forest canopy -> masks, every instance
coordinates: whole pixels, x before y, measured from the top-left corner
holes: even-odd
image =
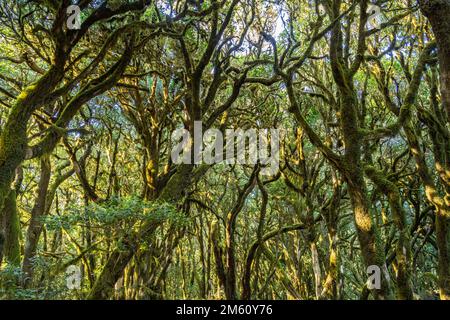
[[[0,299],[71,299],[152,300],[156,299],[247,300],[450,300],[450,0],[4,0],[0,2]]]

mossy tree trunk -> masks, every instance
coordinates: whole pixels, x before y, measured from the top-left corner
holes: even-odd
[[[340,178],[339,180],[334,173],[334,182],[333,186],[334,190],[333,196],[330,202],[324,209],[323,215],[325,218],[328,234],[329,248],[328,267],[327,272],[320,297],[320,299],[330,299],[335,300],[339,299],[338,285],[339,279],[339,261],[338,238],[339,212],[342,196],[342,188]]]
[[[333,77],[339,91],[339,111],[338,118],[345,147],[344,156],[341,172],[347,184],[351,203],[353,210],[355,224],[364,262],[367,267],[374,265],[385,271],[383,272],[381,290],[373,290],[374,297],[381,299],[390,299],[390,291],[389,276],[386,268],[385,257],[376,226],[373,222],[373,218],[369,208],[369,200],[367,196],[367,188],[364,176],[362,156],[363,140],[361,129],[364,124],[360,114],[358,99],[354,88],[353,79],[362,64],[366,48],[366,26],[368,19],[367,9],[369,1],[361,0],[360,5],[358,41],[354,60],[350,62],[344,54],[342,27],[341,23],[336,23],[332,30],[330,41],[330,59]],[[332,15],[333,19],[337,19],[341,11],[342,0],[333,0]]]
[[[450,245],[449,226],[450,207],[447,201],[441,196],[433,178],[427,166],[426,158],[422,150],[419,136],[416,131],[408,121],[404,128],[411,150],[416,162],[418,172],[424,186],[426,198],[435,207],[436,217],[435,215],[436,242],[438,249],[438,273],[440,298],[443,300],[450,300],[450,266],[449,259],[450,255],[449,250]]]
[[[4,203],[3,214],[2,218],[3,222],[4,238],[3,251],[3,255],[6,261],[7,262],[15,266],[19,266],[20,262],[20,225],[19,216],[17,211],[16,200],[16,190],[10,190],[9,194],[6,199]]]
[[[431,202],[436,206],[436,217],[435,221],[436,229],[436,239],[438,248],[439,260],[439,264],[438,268],[439,278],[440,295],[441,299],[450,300],[450,191],[450,181],[449,170],[450,166],[448,140],[448,136],[435,143],[435,148],[443,148],[438,145],[447,145],[443,152],[435,152],[437,166],[446,195],[442,199],[438,194],[431,181],[426,177],[427,173],[425,169],[421,169],[425,184],[427,196]],[[449,123],[450,119],[450,0],[419,0],[422,13],[427,17],[431,25],[436,38],[440,71],[440,89],[442,104],[442,115],[444,116],[439,119],[444,125]]]

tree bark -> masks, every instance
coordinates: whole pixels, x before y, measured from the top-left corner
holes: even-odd
[[[40,179],[38,189],[38,194],[33,208],[31,214],[31,218],[28,227],[23,260],[22,269],[24,273],[24,278],[23,280],[25,288],[32,282],[33,272],[33,259],[36,253],[40,235],[43,229],[43,224],[40,218],[45,214],[47,196],[51,172],[50,155],[44,155],[41,159],[41,166]]]
[[[442,119],[446,124],[450,122],[450,0],[419,0],[420,6],[422,12],[428,19],[435,35],[438,48],[438,55],[440,70],[440,86],[442,106],[446,115],[446,119]],[[422,175],[426,179],[424,183],[427,190],[427,196],[437,207],[435,223],[436,227],[436,239],[438,248],[439,262],[438,270],[439,278],[440,296],[442,300],[450,300],[450,264],[449,260],[450,256],[450,195],[447,193],[443,200],[439,200],[439,204],[436,202],[437,194],[432,181],[426,182],[427,172],[422,168]],[[449,191],[449,186],[444,182],[444,188]],[[449,178],[447,172],[447,182]]]
[[[450,121],[450,0],[420,0],[420,7],[422,12],[428,19],[431,25],[436,38],[438,49],[438,54],[440,69],[442,104],[447,116],[447,122]]]
[[[20,263],[20,245],[19,241],[20,237],[20,223],[16,203],[16,191],[11,189],[4,203],[2,221],[4,235],[3,254],[7,262],[17,267]]]

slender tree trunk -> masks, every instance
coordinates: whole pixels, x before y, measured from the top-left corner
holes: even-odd
[[[397,298],[401,300],[413,300],[413,294],[411,280],[412,261],[409,231],[406,219],[406,213],[401,202],[400,193],[396,185],[385,177],[383,173],[378,171],[372,167],[366,167],[365,172],[380,190],[382,192],[387,196],[391,211],[394,223],[399,232],[399,236],[396,251],[397,275]]]
[[[320,264],[318,250],[315,242],[311,242],[310,245],[311,256],[312,260],[312,264],[314,276],[315,287],[315,291],[316,299],[319,299],[321,294],[322,288],[322,280]]]
[[[45,213],[48,190],[51,173],[50,155],[44,155],[41,159],[41,168],[37,199],[31,213],[31,217],[28,228],[27,233],[22,269],[24,273],[24,286],[28,286],[32,282],[33,272],[33,268],[32,261],[34,256],[36,255],[37,247],[41,233],[43,229],[43,225],[41,218]]]

